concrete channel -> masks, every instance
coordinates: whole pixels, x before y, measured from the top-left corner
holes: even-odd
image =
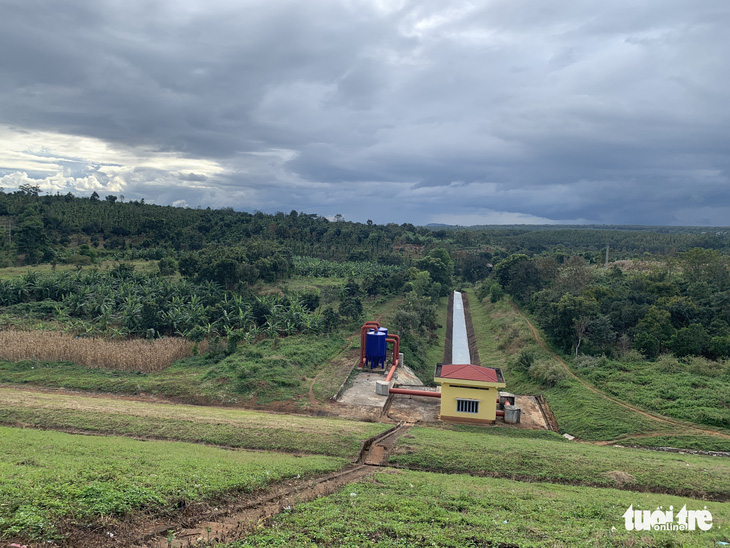
[[[451,363],[456,364],[468,364],[472,363],[469,349],[469,343],[465,313],[464,304],[461,292],[455,291],[453,296],[452,321],[452,348]]]

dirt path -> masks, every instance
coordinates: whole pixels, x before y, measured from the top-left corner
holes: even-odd
[[[294,505],[332,494],[346,485],[362,480],[382,466],[387,466],[390,455],[400,437],[407,433],[410,425],[400,424],[365,441],[356,462],[339,471],[312,478],[295,478],[281,482],[255,494],[242,494],[223,501],[194,503],[174,511],[167,516],[149,516],[137,513],[118,522],[113,520],[91,527],[79,526],[72,522],[68,523],[62,532],[68,537],[62,546],[82,546],[90,548],[98,548],[108,546],[131,546],[139,548],[178,548],[196,546],[208,546],[218,543],[235,541],[254,529],[263,525],[272,517],[281,512],[290,510]]]
[[[583,380],[574,373],[565,361],[552,351],[542,339],[536,329],[530,321],[519,309],[514,303],[510,304],[515,311],[526,323],[530,329],[534,338],[541,348],[547,352],[563,367],[566,372],[583,386],[592,392],[624,408],[650,419],[677,427],[685,434],[688,428],[695,432],[730,439],[730,435],[712,430],[708,430],[657,414],[647,412],[623,402],[604,393]],[[600,444],[609,444],[613,442],[609,441]]]
[[[361,480],[375,471],[375,467],[362,464],[352,464],[343,470],[313,478],[295,478],[281,482],[257,493],[248,493],[209,503],[194,503],[180,509],[171,511],[168,516],[148,516],[141,513],[135,513],[117,521],[112,518],[102,519],[91,527],[78,525],[71,520],[61,529],[66,538],[64,542],[53,546],[96,548],[115,546],[124,546],[140,548],[176,548],[196,546],[211,546],[218,543],[231,542],[240,538],[257,527],[264,525],[271,517],[298,504],[331,494],[350,483]]]
[[[360,455],[357,460],[358,463],[376,466],[387,466],[389,458],[397,443],[398,439],[406,434],[410,428],[412,424],[402,423],[397,426],[371,439],[364,443]]]
[[[134,545],[143,548],[160,548],[192,546],[196,543],[229,542],[237,539],[280,512],[290,510],[293,505],[331,494],[350,483],[361,480],[375,471],[376,467],[386,466],[390,455],[400,437],[407,433],[411,425],[401,424],[365,441],[357,461],[344,470],[309,480],[295,480],[283,483],[257,497],[245,499],[240,503],[221,510],[193,512],[193,517],[187,519],[183,516],[177,523],[156,524],[148,528]]]
[[[278,513],[290,510],[294,505],[313,500],[319,497],[329,495],[350,483],[361,480],[375,470],[373,467],[361,464],[355,464],[342,471],[309,480],[296,480],[278,485],[277,487],[260,495],[222,509],[215,509],[204,512],[194,512],[194,516],[182,519],[176,523],[165,523],[154,526],[143,533],[140,540],[131,545],[146,548],[186,547],[199,543],[230,542],[240,538]]]

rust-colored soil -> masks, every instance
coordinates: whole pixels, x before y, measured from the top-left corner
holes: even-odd
[[[357,462],[375,466],[387,466],[389,458],[397,443],[398,439],[406,434],[410,428],[409,424],[402,423],[397,426],[372,439],[367,441],[363,447]]]

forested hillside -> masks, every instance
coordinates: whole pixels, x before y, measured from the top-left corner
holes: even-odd
[[[695,248],[643,266],[644,270],[636,270],[634,263],[614,264],[608,269],[588,264],[582,256],[573,256],[561,262],[554,253],[532,257],[522,254],[515,254],[499,262],[494,269],[492,285],[484,284],[483,294],[496,298],[503,289],[530,309],[555,346],[566,353],[621,355],[633,347],[649,358],[654,358],[663,352],[672,351],[676,356],[701,355],[711,358],[723,358],[730,356],[730,270],[727,256],[713,249]]]
[[[56,261],[84,264],[101,256],[161,258],[169,250],[178,253],[198,251],[215,244],[238,246],[254,242],[278,243],[294,255],[318,257],[340,261],[372,261],[384,264],[402,264],[434,247],[444,247],[455,254],[457,274],[462,267],[467,279],[480,277],[486,273],[486,265],[514,253],[538,254],[550,251],[560,258],[580,253],[589,263],[600,263],[604,260],[603,250],[608,244],[611,259],[633,259],[653,255],[670,255],[697,247],[726,251],[730,248],[730,232],[726,229],[701,229],[689,227],[573,227],[535,226],[451,228],[391,224],[383,225],[348,222],[339,217],[332,221],[322,216],[293,211],[271,215],[238,211],[182,208],[145,204],[144,200],[125,202],[121,196],[108,195],[102,199],[96,193],[83,198],[70,194],[41,196],[38,187],[26,186],[13,193],[0,192],[0,259],[5,265]],[[266,252],[259,248],[251,253],[259,255]]]
[[[327,330],[342,317],[357,320],[362,312],[362,296],[413,294],[401,314],[402,328],[423,334],[412,314],[421,314],[433,325],[432,314],[424,312],[424,302],[442,297],[457,283],[482,283],[481,296],[497,300],[505,292],[528,307],[555,346],[567,354],[620,356],[634,348],[650,359],[668,351],[677,356],[700,355],[717,360],[730,354],[730,272],[727,254],[730,232],[723,229],[624,227],[479,227],[466,229],[389,224],[357,223],[296,212],[271,214],[158,206],[112,196],[40,195],[38,187],[27,186],[13,193],[0,192],[0,262],[4,267],[46,263],[90,268],[104,261],[155,260],[155,272],[141,274],[122,263],[106,274],[86,275],[57,274],[40,278],[35,274],[1,283],[0,302],[7,310],[81,319],[103,330],[112,323],[128,334],[182,334],[199,339],[204,332],[223,334],[252,326],[273,332],[296,332],[308,325]],[[282,281],[293,276],[349,279],[337,311],[320,308],[317,294],[300,294],[295,301],[271,302],[247,290],[255,284]],[[323,317],[308,322],[303,319],[315,311]],[[227,306],[236,297],[248,305]],[[610,268],[603,268],[607,249]]]

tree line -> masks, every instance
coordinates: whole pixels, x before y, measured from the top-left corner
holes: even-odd
[[[610,355],[620,354],[634,348],[649,358],[655,358],[665,351],[680,357],[698,355],[716,359],[730,357],[730,264],[727,256],[714,249],[694,248],[662,262],[654,263],[648,272],[624,270],[615,264],[607,269],[590,264],[581,256],[572,256],[563,260],[549,253],[531,257],[524,254],[513,254],[497,263],[489,280],[482,284],[481,296],[497,300],[506,292],[532,312],[553,344],[564,352],[573,354]]]
[[[395,224],[357,223],[294,211],[270,215],[259,212],[252,213],[223,209],[184,208],[147,204],[143,200],[125,201],[122,196],[108,195],[102,198],[95,192],[89,197],[78,197],[71,194],[41,195],[38,186],[26,185],[11,193],[0,190],[0,265],[50,263],[90,264],[102,258],[122,259],[130,256],[153,255],[157,259],[167,255],[200,251],[212,246],[235,246],[257,242],[264,246],[275,244],[286,249],[291,256],[311,257],[340,262],[347,261],[409,266],[436,248],[447,249],[454,263],[454,272],[470,281],[482,279],[493,265],[512,254],[523,253],[530,256],[547,253],[564,256],[581,255],[591,264],[602,264],[607,244],[612,259],[672,254],[698,247],[726,252],[730,246],[730,231],[721,229],[698,229],[663,227],[542,227],[538,226],[492,227],[417,227],[409,223]]]

